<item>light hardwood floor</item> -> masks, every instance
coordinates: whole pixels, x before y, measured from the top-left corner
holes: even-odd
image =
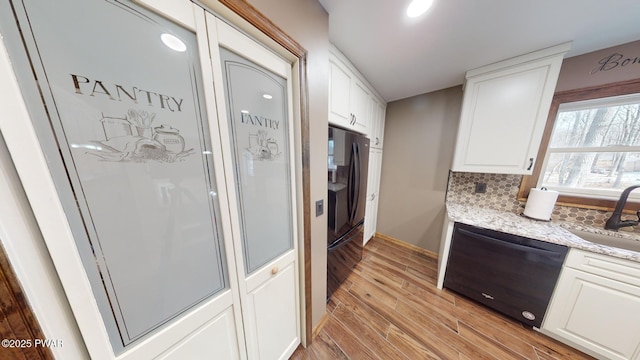
[[[450,359],[465,360],[488,359],[533,359],[538,360],[593,359],[588,356],[505,317],[448,290],[439,290],[435,287],[437,260],[421,253],[375,237],[365,247],[363,259],[352,274],[332,297],[327,306],[328,319],[311,345],[306,349],[299,347],[290,359]]]

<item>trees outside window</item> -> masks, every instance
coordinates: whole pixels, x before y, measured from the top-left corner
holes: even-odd
[[[640,95],[631,95],[568,103],[560,105],[543,166],[538,182],[540,186],[556,189],[562,192],[595,197],[617,197],[621,190],[631,185],[640,184]]]
[[[622,190],[629,186],[640,184],[640,79],[603,85],[602,86],[558,92],[554,95],[545,131],[532,175],[523,177],[518,197],[520,201],[525,201],[531,188],[544,187],[560,191],[558,204],[562,205],[605,210],[612,210]],[[640,210],[640,192],[632,192],[626,210]]]

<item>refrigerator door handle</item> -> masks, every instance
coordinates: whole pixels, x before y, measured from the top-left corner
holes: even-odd
[[[361,173],[362,169],[361,168],[362,164],[361,163],[360,148],[358,143],[354,144],[356,156],[356,179],[355,183],[356,187],[355,192],[355,204],[354,208],[355,208],[353,216],[354,220],[358,213],[360,193],[361,179]]]
[[[356,168],[357,164],[356,163],[355,144],[352,144],[350,157],[349,164],[349,168],[347,192],[347,203],[348,221],[350,225],[352,223],[355,216],[354,208],[356,204],[354,200],[355,200],[355,186]]]

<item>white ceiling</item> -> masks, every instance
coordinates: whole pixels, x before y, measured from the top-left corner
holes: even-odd
[[[318,0],[329,14],[330,39],[352,62],[387,102],[462,84],[467,70],[568,41],[574,42],[566,58],[640,39],[640,0],[435,0],[429,12],[413,20],[403,15],[410,0]],[[640,56],[640,48],[633,56]]]

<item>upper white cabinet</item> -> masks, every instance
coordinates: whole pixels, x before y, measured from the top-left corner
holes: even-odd
[[[385,122],[386,106],[375,97],[372,95],[370,104],[371,108],[371,122],[369,134],[371,148],[375,148],[382,149],[383,147],[384,128]]]
[[[357,78],[352,81],[352,88],[350,100],[350,103],[353,128],[356,131],[364,134],[368,134],[371,120],[369,109],[370,109],[369,105],[370,91],[364,83]]]
[[[542,327],[542,332],[600,358],[613,359],[640,359],[640,267],[639,263],[599,254],[591,253],[575,249],[571,249],[565,263]]]
[[[452,168],[452,171],[469,172],[524,174],[531,174],[544,129],[564,54],[570,49],[570,42],[475,69],[467,72],[460,122]]]
[[[372,118],[371,109],[372,111],[371,101],[372,97],[379,101],[371,88],[349,61],[339,50],[332,46],[330,50],[329,108],[329,123],[337,126],[363,134],[369,135]]]

